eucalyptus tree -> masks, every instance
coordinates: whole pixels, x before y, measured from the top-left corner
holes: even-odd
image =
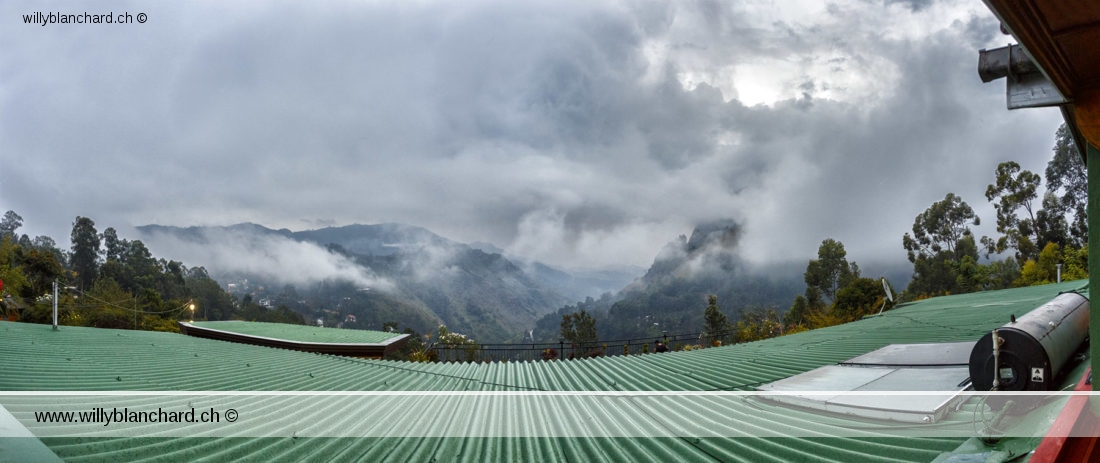
[[[598,341],[596,326],[596,319],[584,309],[578,312],[563,315],[561,326],[561,337],[572,344],[582,355],[586,355],[589,349],[595,346]]]
[[[995,240],[984,236],[982,241],[991,253],[1001,253],[1015,248],[1017,260],[1021,262],[1035,258],[1043,244],[1036,217],[1036,209],[1032,204],[1038,196],[1038,188],[1041,184],[1041,178],[1038,174],[1022,169],[1020,165],[1014,161],[1007,161],[999,164],[996,170],[995,183],[988,185],[985,194],[986,198],[995,205],[997,216],[997,231],[1003,235]],[[1023,217],[1018,212],[1022,209]]]
[[[843,243],[830,238],[822,241],[818,249],[818,258],[809,261],[804,277],[807,287],[816,289],[822,295],[832,301],[835,297],[837,291],[848,284],[852,280],[859,277],[859,268],[854,262],[848,263]]]
[[[1082,158],[1067,127],[1063,124],[1057,131],[1053,158],[1048,162],[1045,172],[1047,193],[1054,198],[1048,203],[1044,197],[1044,209],[1050,211],[1050,216],[1068,217],[1068,243],[1080,248],[1087,240],[1087,220],[1086,215],[1087,191],[1087,175]]]
[[[94,221],[88,217],[77,216],[74,221],[71,236],[71,247],[70,264],[82,288],[91,288],[92,284],[96,279],[98,273],[100,238],[96,230]]]
[[[915,218],[911,233],[903,234],[903,245],[914,267],[913,276],[906,291],[914,296],[944,294],[978,286],[974,273],[967,271],[961,281],[959,271],[968,264],[975,264],[978,258],[976,245],[969,226],[979,226],[980,220],[969,205],[954,193],[947,193],[942,201],[936,202]]]
[[[729,332],[730,328],[730,324],[726,315],[719,309],[716,295],[708,295],[708,304],[704,313],[704,332],[708,341],[723,340]]]
[[[14,235],[16,230],[22,226],[23,222],[23,218],[13,210],[8,210],[0,221],[0,237],[9,235],[13,236],[13,241],[18,240]]]
[[[970,225],[980,225],[980,220],[969,205],[959,197],[952,193],[947,193],[944,200],[933,203],[930,207],[916,217],[912,229],[912,235],[906,233],[903,237],[903,245],[908,253],[908,259],[915,264],[918,259],[928,259],[945,250],[953,254],[962,238],[971,234]]]

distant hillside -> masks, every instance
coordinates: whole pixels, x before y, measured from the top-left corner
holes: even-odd
[[[420,227],[398,224],[354,225],[296,232],[270,229],[256,224],[240,224],[227,227],[171,227],[152,225],[138,227],[144,241],[160,252],[193,265],[206,266],[215,278],[272,305],[283,304],[312,319],[359,328],[382,329],[382,323],[393,321],[421,332],[433,332],[440,323],[483,342],[518,341],[539,317],[575,300],[619,288],[633,277],[626,272],[593,272],[574,274],[537,263],[519,265],[498,253],[490,253],[442,237]]]
[[[555,292],[569,301],[578,301],[590,296],[596,297],[606,292],[616,292],[638,277],[644,269],[629,267],[617,269],[589,270],[564,270],[538,262],[523,262],[505,254],[503,250],[489,243],[477,242],[468,244],[456,242],[439,236],[424,228],[396,223],[373,225],[352,225],[291,233],[294,238],[318,243],[323,245],[336,244],[352,254],[364,256],[388,256],[404,252],[409,254],[425,251],[438,256],[440,249],[450,253],[457,251],[478,251],[488,255],[500,255],[513,264],[538,286]]]
[[[600,297],[606,293],[615,294],[628,285],[644,273],[645,269],[638,267],[624,267],[615,269],[593,270],[561,270],[538,262],[522,266],[524,271],[534,279],[544,286],[566,296],[571,301],[582,301],[589,297]]]
[[[366,225],[360,224],[296,232],[290,235],[297,239],[314,242],[322,245],[337,244],[349,252],[357,255],[374,256],[386,256],[408,252],[415,252],[424,248],[453,248],[464,247],[464,245],[439,236],[424,228],[394,223]]]
[[[737,251],[741,230],[739,225],[732,221],[720,221],[698,226],[689,237],[681,236],[664,247],[644,276],[633,282],[614,297],[587,301],[583,304],[566,307],[539,320],[535,328],[535,339],[552,341],[557,339],[561,315],[582,309],[597,313],[597,327],[602,340],[658,336],[664,331],[671,333],[697,332],[702,330],[706,295],[718,295],[719,306],[733,322],[743,309],[774,307],[781,312],[790,306],[791,302],[805,287],[801,270],[792,264],[771,268],[751,267],[742,260]]]

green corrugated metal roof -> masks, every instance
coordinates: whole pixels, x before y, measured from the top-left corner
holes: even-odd
[[[247,335],[300,342],[321,343],[337,343],[368,344],[383,343],[402,334],[376,331],[343,329],[278,323],[238,321],[197,321],[188,323],[197,327]]]
[[[223,342],[165,333],[65,327],[53,332],[49,326],[1,322],[0,332],[0,391],[62,390],[231,391],[344,391],[348,390],[473,391],[543,390],[556,391],[679,391],[742,390],[855,357],[893,343],[973,341],[1009,320],[1010,313],[1020,316],[1064,291],[1080,288],[1081,282],[936,298],[917,302],[858,322],[756,342],[697,351],[560,361],[471,364],[424,364],[353,359]],[[69,461],[198,459],[416,461],[605,461],[609,460],[682,461],[930,461],[966,441],[961,437],[927,438],[554,438],[148,438],[67,437],[42,439],[46,446]],[[786,408],[753,411],[729,410],[727,419],[748,424],[762,420],[792,420],[793,426],[817,420],[814,414]],[[24,419],[49,396],[8,407],[15,416]]]

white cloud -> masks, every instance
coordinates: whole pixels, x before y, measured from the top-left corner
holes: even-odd
[[[304,219],[336,224],[398,222],[420,225],[455,240],[492,242],[511,251],[569,266],[647,265],[665,242],[711,219],[735,218],[746,224],[745,249],[756,260],[807,259],[826,236],[843,240],[854,261],[904,259],[899,240],[917,214],[952,190],[982,212],[982,191],[998,162],[1012,158],[1038,172],[1049,157],[1058,111],[1005,112],[1002,83],[980,84],[975,69],[977,49],[1009,40],[997,33],[997,22],[978,0],[902,1],[581,2],[374,2],[300,6],[292,4],[142,4],[152,22],[125,28],[0,27],[0,121],[0,209],[14,209],[26,219],[25,231],[65,241],[74,216],[90,216],[103,228],[146,224],[224,225],[246,221],[298,229]],[[40,9],[34,3],[4,2],[0,18]],[[345,267],[323,260],[313,262],[327,274],[339,274]],[[83,8],[83,3],[58,3],[58,9]],[[314,254],[289,248],[303,258]]]
[[[267,235],[224,229],[205,229],[198,239],[180,239],[176,234],[152,233],[142,237],[154,255],[179,260],[189,266],[202,266],[214,274],[235,273],[261,276],[267,281],[283,284],[310,284],[328,280],[335,280],[351,282],[359,287],[385,291],[393,289],[393,282],[376,275],[368,269],[341,255],[333,253],[314,243],[298,241],[280,235]]]

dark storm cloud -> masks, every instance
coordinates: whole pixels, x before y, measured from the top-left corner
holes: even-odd
[[[663,244],[697,224],[731,217],[745,224],[744,251],[755,260],[808,260],[824,237],[842,240],[854,260],[904,260],[899,239],[919,212],[951,190],[990,216],[981,194],[997,163],[1012,158],[1041,173],[1059,119],[1055,111],[1006,112],[1002,84],[980,84],[974,70],[978,48],[998,46],[997,22],[979,1],[821,2],[509,2],[331,3],[322,5],[110,3],[102,8],[147,12],[150,23],[122,27],[22,25],[19,15],[41,9],[33,3],[7,2],[0,11],[0,137],[0,209],[14,209],[26,219],[27,233],[48,233],[63,243],[74,215],[92,216],[102,228],[157,223],[184,226],[252,221],[276,228],[383,222],[409,222],[461,241],[489,241],[516,253],[565,265],[648,264]],[[84,9],[85,3],[58,3],[51,10]]]
[[[885,0],[886,5],[898,4],[903,5],[909,8],[910,10],[915,12],[923,10],[931,6],[934,2],[934,0]]]

